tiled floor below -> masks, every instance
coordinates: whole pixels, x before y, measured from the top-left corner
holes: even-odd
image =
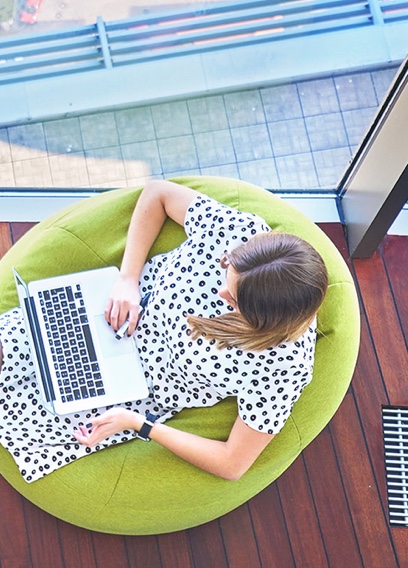
[[[374,71],[349,74],[185,100],[104,112],[0,129],[0,187],[122,187],[142,184],[150,177],[173,177],[186,174],[205,174],[235,177],[272,189],[329,189],[335,186],[374,115],[396,71],[396,67]]]

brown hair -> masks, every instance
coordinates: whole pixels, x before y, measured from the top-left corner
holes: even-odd
[[[238,275],[236,297],[239,311],[227,313],[217,317],[208,318],[193,316],[188,317],[192,338],[196,339],[203,335],[208,339],[216,341],[219,348],[233,346],[251,350],[261,350],[275,346],[286,341],[294,341],[304,333],[312,321],[326,294],[328,283],[327,270],[321,257],[311,245],[302,239],[290,234],[272,232],[255,236],[229,253],[221,263],[231,265]]]

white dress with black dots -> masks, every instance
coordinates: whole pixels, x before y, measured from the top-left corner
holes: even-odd
[[[219,260],[223,255],[254,235],[270,231],[266,223],[255,215],[243,213],[198,194],[187,213],[185,221],[186,241],[169,253],[157,256],[145,264],[140,281],[141,294],[152,291],[148,305],[134,335],[148,380],[150,393],[147,399],[125,403],[119,406],[145,414],[148,410],[158,415],[161,423],[184,408],[211,406],[228,396],[236,396],[239,415],[248,426],[261,432],[276,434],[281,430],[299,396],[312,377],[316,332],[311,327],[296,343],[287,343],[266,350],[253,352],[231,347],[219,350],[213,341],[202,339],[193,341],[188,334],[186,315],[218,316],[232,309],[218,295],[218,291],[225,281],[225,271],[220,267]],[[112,436],[94,448],[88,448],[78,443],[72,435],[73,427],[87,423],[107,409],[102,408],[61,416],[54,416],[42,406],[20,309],[16,308],[0,316],[0,339],[3,349],[3,364],[0,374],[0,442],[12,455],[26,481],[31,482],[85,455],[134,438],[135,432],[125,431]]]

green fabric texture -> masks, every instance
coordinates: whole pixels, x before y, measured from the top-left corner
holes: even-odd
[[[280,476],[327,424],[338,408],[348,388],[355,366],[359,343],[359,308],[353,280],[341,255],[325,234],[312,222],[286,202],[259,187],[233,179],[212,177],[188,177],[174,180],[241,210],[256,213],[263,217],[273,229],[295,234],[309,241],[320,252],[328,267],[330,282],[328,294],[318,314],[318,326],[321,333],[318,339],[313,380],[306,388],[282,431],[270,444],[247,473],[237,482],[222,480],[188,464],[153,442],[132,441],[83,458],[31,484],[25,482],[7,451],[0,446],[0,472],[23,495],[44,510],[72,524],[102,532],[134,535],[166,533],[196,526],[225,514],[251,498]],[[11,269],[14,265],[27,281],[58,274],[111,265],[120,265],[130,217],[140,190],[128,188],[108,192],[70,206],[37,225],[15,244],[0,262],[0,313],[16,305],[17,298]],[[185,410],[169,422],[170,426],[211,438],[226,439],[237,414],[235,399],[228,399],[211,408]],[[171,250],[185,239],[184,230],[171,221],[167,221],[150,254]]]

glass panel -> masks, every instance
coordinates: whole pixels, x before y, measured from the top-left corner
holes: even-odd
[[[397,1],[283,1],[278,4],[259,0],[223,3],[211,1],[141,2],[57,1],[26,0],[23,12],[20,3],[1,3],[0,74],[0,186],[12,189],[67,188],[81,192],[144,184],[149,177],[176,177],[182,175],[219,175],[243,179],[276,191],[333,191],[372,119],[400,63],[397,38],[407,29],[408,3]],[[374,26],[382,29],[392,25],[395,39],[393,63],[385,65],[389,60],[371,40]]]

